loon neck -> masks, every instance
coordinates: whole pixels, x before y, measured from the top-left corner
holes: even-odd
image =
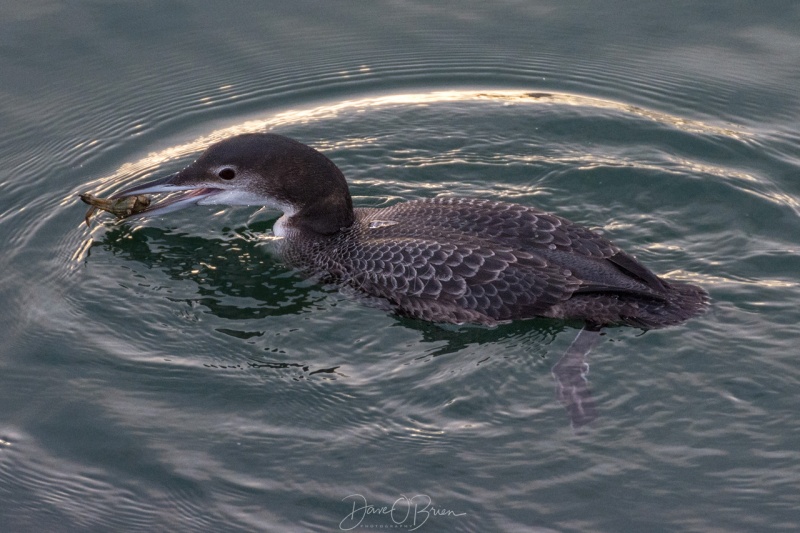
[[[302,231],[308,231],[322,235],[332,235],[352,225],[355,219],[350,195],[345,184],[345,189],[333,191],[327,195],[301,207],[294,213],[289,215],[287,222],[289,226],[296,228]]]

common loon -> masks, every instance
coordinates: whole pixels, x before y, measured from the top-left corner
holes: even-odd
[[[708,304],[707,291],[695,285],[664,280],[596,232],[530,206],[481,199],[448,197],[410,201],[383,208],[353,208],[347,182],[338,167],[322,153],[295,140],[268,132],[234,136],[210,146],[197,160],[176,174],[119,192],[111,199],[137,195],[183,191],[128,217],[133,218],[162,214],[192,205],[266,205],[284,212],[272,229],[281,238],[280,253],[288,264],[324,281],[352,287],[362,294],[385,301],[397,314],[440,323],[474,323],[486,325],[536,317],[579,320],[594,329],[612,325],[626,325],[647,329],[675,325],[703,312]]]

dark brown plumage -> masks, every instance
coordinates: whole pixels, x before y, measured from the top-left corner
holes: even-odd
[[[440,322],[489,324],[538,316],[582,320],[595,325],[625,324],[648,329],[677,324],[703,311],[708,295],[698,286],[663,281],[633,258],[596,233],[557,216],[516,204],[465,198],[440,198],[407,202],[381,209],[355,209],[356,223],[331,237],[291,234],[282,247],[283,256],[293,265],[334,282],[346,284],[368,295],[385,299],[397,312],[411,317]]]

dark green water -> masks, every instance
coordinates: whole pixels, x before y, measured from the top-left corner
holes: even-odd
[[[796,531],[800,526],[800,353],[800,247],[800,6],[795,2],[184,2],[39,1],[0,4],[0,310],[0,531],[325,531],[382,529],[432,531]],[[293,136],[326,152],[348,176],[356,205],[378,206],[406,199],[458,194],[512,201],[549,210],[601,231],[667,278],[701,283],[714,297],[709,313],[680,327],[652,332],[612,328],[591,355],[589,379],[601,416],[588,430],[574,432],[554,393],[551,368],[575,336],[574,325],[540,320],[489,328],[437,326],[396,317],[300,279],[268,254],[270,226],[278,214],[255,209],[199,207],[141,223],[116,225],[107,216],[86,229],[78,192],[106,193],[182,167],[212,141],[238,132],[266,130]],[[377,512],[396,503],[394,516]],[[352,512],[366,503],[374,513]]]

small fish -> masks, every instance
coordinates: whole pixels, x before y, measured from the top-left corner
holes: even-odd
[[[129,196],[116,199],[108,199],[98,198],[91,194],[87,193],[79,195],[84,203],[91,205],[85,216],[85,222],[89,227],[91,218],[97,209],[106,211],[114,215],[119,218],[124,218],[143,211],[150,205],[151,199],[145,195]]]

